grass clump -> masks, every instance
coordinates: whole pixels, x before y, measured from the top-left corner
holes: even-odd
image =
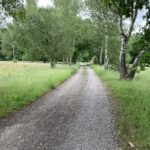
[[[75,66],[70,67],[67,65],[57,65],[56,69],[50,69],[48,64],[36,63],[20,63],[22,62],[16,63],[4,62],[0,62],[0,117],[4,117],[10,113],[15,111],[19,109],[36,100],[38,97],[57,86],[72,75],[74,73],[75,73],[78,68],[79,67]]]
[[[137,74],[134,80],[132,81],[120,81],[119,78],[119,73],[111,70],[107,71],[106,71],[101,67],[97,65],[93,65],[92,67],[101,79],[104,80],[111,89],[118,102],[118,105],[116,109],[116,124],[118,129],[118,133],[121,137],[122,139],[122,143],[125,150],[130,149],[128,145],[129,140],[130,141],[134,143],[136,147],[135,149],[140,150],[150,150],[150,69],[148,69]]]

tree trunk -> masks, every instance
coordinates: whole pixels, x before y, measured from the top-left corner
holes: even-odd
[[[120,76],[120,79],[126,79],[127,71],[126,60],[126,56],[127,42],[126,37],[123,33],[121,36],[121,47],[119,61]]]
[[[72,63],[72,57],[70,57],[69,60],[69,64],[71,67]]]
[[[66,61],[68,65],[69,63],[69,58],[67,56]]]
[[[101,66],[103,63],[103,49],[101,49],[100,52],[100,61],[99,62]]]
[[[65,64],[65,59],[63,57],[63,64]]]
[[[137,57],[135,59],[128,73],[127,78],[132,80],[135,76],[136,71],[138,66],[139,60],[144,56],[145,52],[144,50],[142,51],[141,51]]]
[[[53,70],[54,69],[56,65],[56,62],[52,60],[51,59],[50,66]]]
[[[15,46],[14,45],[12,46],[13,50],[13,60],[15,63],[16,59],[15,48]]]
[[[108,69],[109,63],[110,58],[107,58],[107,62],[105,62],[105,69]]]
[[[119,65],[120,75],[120,79],[126,79],[127,72],[126,59],[126,52],[128,41],[128,39],[124,32],[123,27],[123,21],[122,17],[120,17],[119,24],[120,34],[121,42],[121,46],[119,60]]]
[[[132,11],[131,16],[131,21],[128,33],[126,35],[124,30],[123,27],[123,20],[122,16],[123,18],[122,14],[120,17],[119,24],[120,33],[121,37],[121,45],[120,54],[119,61],[120,75],[120,79],[126,79],[127,77],[127,72],[128,74],[126,63],[126,51],[128,42],[132,34],[133,29],[135,21],[137,16],[138,10],[136,7],[134,11]]]
[[[108,68],[108,62],[109,64],[108,57],[108,22],[106,18],[104,19],[105,21],[105,46],[104,55],[105,53],[104,60],[104,69],[107,70]]]

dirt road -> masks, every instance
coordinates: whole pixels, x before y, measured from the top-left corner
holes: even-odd
[[[118,146],[113,135],[114,129],[114,121],[111,112],[111,107],[108,98],[107,90],[105,88],[103,84],[95,74],[92,69],[83,67],[78,71],[79,72],[56,89],[42,97],[40,100],[24,109],[20,111],[8,118],[0,120],[0,150],[66,150],[119,150]]]

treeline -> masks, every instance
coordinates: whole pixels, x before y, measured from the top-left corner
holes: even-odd
[[[101,32],[99,32],[99,26],[95,26],[95,23],[90,19],[83,19],[81,15],[79,15],[83,8],[81,1],[77,0],[63,0],[65,1],[57,0],[54,1],[54,7],[46,8],[39,8],[35,0],[28,0],[25,5],[21,5],[20,1],[16,1],[16,6],[14,9],[17,13],[13,13],[9,10],[7,5],[11,5],[11,1],[6,3],[3,6],[8,14],[13,17],[13,23],[9,24],[6,28],[1,29],[1,53],[0,51],[1,60],[19,60],[38,61],[51,62],[51,67],[55,67],[56,62],[61,61],[71,64],[77,61],[90,61],[94,55],[95,57],[99,52],[101,42],[103,38]]]
[[[55,67],[55,63],[59,61],[70,64],[80,61],[86,62],[92,60],[100,65],[104,65],[104,69],[112,68],[120,71],[120,78],[123,79],[129,78],[133,79],[139,63],[142,70],[145,64],[150,64],[150,56],[149,49],[150,45],[149,22],[149,10],[150,8],[148,0],[142,1],[135,1],[127,0],[129,1],[111,0],[87,0],[83,1],[79,0],[54,0],[54,6],[47,8],[41,8],[37,6],[37,0],[27,0],[25,4],[19,0],[2,0],[1,5],[1,19],[0,23],[1,27],[0,36],[1,41],[0,46],[0,60],[17,60],[36,61],[51,62],[51,67]],[[147,14],[145,16],[145,20],[147,20],[147,24],[142,33],[132,34],[134,30],[134,26],[138,13],[144,6],[147,10]],[[3,24],[8,16],[13,17],[13,23],[6,25]],[[126,18],[130,19],[130,27],[124,26],[124,21]],[[88,17],[83,14],[88,12]]]

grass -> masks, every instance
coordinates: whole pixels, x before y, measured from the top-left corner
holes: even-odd
[[[141,150],[150,150],[150,68],[145,71],[138,73],[133,81],[120,81],[119,78],[119,74],[118,72],[110,71],[104,71],[102,67],[95,65],[92,66],[92,67],[101,79],[105,81],[106,83],[110,88],[114,94],[114,95],[117,100],[117,106],[115,111],[116,115],[116,125],[118,129],[118,134],[121,138],[122,143],[123,147],[124,150],[130,149],[128,143],[130,141],[137,147],[132,149]]]
[[[19,63],[4,62],[0,62],[0,117],[3,117],[25,106],[30,103],[35,101],[39,97],[48,91],[54,88],[68,78],[74,73],[75,73],[78,68],[79,67],[75,66],[70,67],[67,65],[57,65],[56,69],[50,69],[48,64],[36,63],[29,63],[25,62],[23,63],[19,62]]]

